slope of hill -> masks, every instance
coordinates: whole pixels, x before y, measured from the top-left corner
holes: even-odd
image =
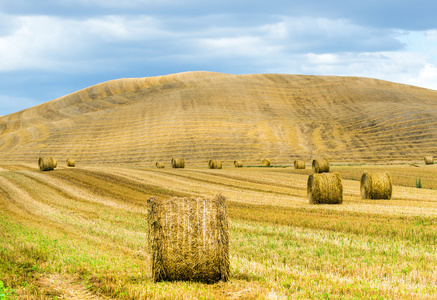
[[[115,80],[99,84],[31,108],[0,118],[0,162],[35,162],[40,155],[49,155],[61,160],[73,156],[78,162],[99,164],[136,163],[151,165],[158,160],[168,164],[172,157],[184,157],[189,165],[205,165],[210,158],[223,160],[226,165],[239,158],[247,164],[259,164],[264,157],[276,164],[289,164],[298,158],[309,160],[314,157],[325,156],[336,162],[372,162],[417,161],[430,154],[437,156],[437,91],[366,78],[267,74],[235,75],[206,72],[189,72],[159,77]]]

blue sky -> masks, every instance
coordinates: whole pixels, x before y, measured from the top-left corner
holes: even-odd
[[[4,115],[51,100],[104,81],[121,78],[157,76],[180,72],[201,70],[236,74],[269,73],[355,76],[370,77],[429,88],[437,90],[437,0],[368,0],[364,1],[258,0],[201,0],[37,0],[0,0],[0,115]]]

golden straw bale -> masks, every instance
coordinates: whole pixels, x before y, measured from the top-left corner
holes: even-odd
[[[266,167],[270,166],[270,161],[267,159],[263,159],[262,162],[262,166],[265,167]]]
[[[240,160],[235,160],[234,162],[234,166],[238,168],[243,167],[243,162]]]
[[[156,162],[156,167],[159,168],[165,168],[165,166],[163,162]]]
[[[222,161],[209,160],[208,165],[210,169],[222,169]]]
[[[172,158],[171,164],[172,166],[172,168],[184,168],[185,166],[185,159],[183,158]]]
[[[426,165],[430,164],[434,164],[433,157],[434,156],[425,156],[424,159]]]
[[[208,162],[208,166],[210,169],[214,169],[216,164],[216,161],[214,160],[209,160]]]
[[[75,160],[71,158],[68,158],[66,161],[67,166],[70,167],[75,167]]]
[[[40,157],[38,161],[38,165],[41,171],[47,171],[54,170],[55,166],[55,162],[53,158],[51,157]]]
[[[361,187],[360,185],[361,195],[362,199],[391,199],[392,193],[392,180],[390,175],[388,172],[378,173],[374,173],[364,172],[361,178]]]
[[[343,200],[343,191],[342,180],[340,174],[336,172],[332,173],[316,173],[309,175],[307,186],[307,193],[309,200],[310,204],[341,204]]]
[[[312,169],[314,173],[320,173],[329,172],[330,167],[329,162],[327,158],[324,158],[320,159],[314,159],[312,162]]]
[[[295,169],[304,169],[306,168],[305,161],[303,160],[296,160],[295,159],[294,164]]]
[[[226,200],[224,196],[219,195],[212,199],[198,198],[182,198],[176,197],[168,199],[160,199],[153,197],[147,201],[149,206],[148,221],[148,243],[151,259],[152,281],[171,281],[178,280],[195,281],[207,283],[214,283],[220,281],[228,281],[230,273],[229,246],[229,230]]]

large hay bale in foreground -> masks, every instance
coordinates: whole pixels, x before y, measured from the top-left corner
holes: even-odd
[[[243,162],[240,160],[235,160],[234,162],[234,166],[238,168],[243,167]]]
[[[305,161],[303,160],[296,160],[295,159],[294,164],[295,169],[304,169],[306,168]]]
[[[208,165],[210,169],[222,169],[222,161],[209,160]]]
[[[339,173],[336,172],[332,173],[317,173],[309,175],[307,186],[307,193],[309,200],[310,204],[341,204],[343,200],[343,189],[341,177]]]
[[[68,158],[66,161],[67,166],[70,167],[75,167],[75,160],[71,158]]]
[[[163,162],[156,162],[156,167],[159,168],[165,168],[165,166]]]
[[[185,166],[185,159],[183,158],[172,158],[171,164],[172,166],[172,168],[184,168]]]
[[[433,164],[434,164],[433,157],[434,156],[425,156],[424,159],[426,165]]]
[[[312,162],[312,169],[314,173],[320,173],[329,172],[330,167],[329,162],[327,158],[324,158],[320,159],[314,159]]]
[[[362,174],[361,181],[361,187],[360,185],[361,195],[362,199],[391,199],[392,193],[392,180],[390,175],[388,172],[380,173],[370,173],[366,172]]]
[[[270,161],[267,159],[263,159],[262,162],[262,166],[265,167],[266,167],[270,166]]]
[[[38,161],[38,165],[40,170],[43,171],[47,171],[54,170],[55,166],[56,166],[55,161],[52,157],[40,157]]]
[[[153,197],[148,200],[149,208],[148,220],[149,226],[148,236],[152,262],[151,267],[154,282],[179,280],[196,281],[207,283],[214,283],[220,281],[228,281],[230,272],[229,263],[229,231],[226,201],[225,196],[219,195],[213,199],[197,198],[180,198],[176,197],[163,200]]]

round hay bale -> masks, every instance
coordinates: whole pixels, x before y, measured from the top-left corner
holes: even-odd
[[[243,162],[240,160],[235,160],[234,162],[234,166],[238,168],[244,167],[243,166]]]
[[[181,280],[209,283],[215,283],[219,281],[228,281],[230,272],[229,247],[229,230],[226,200],[224,196],[219,195],[212,199],[198,198],[180,198],[176,197],[164,200],[153,197],[147,201],[149,206],[148,221],[148,242],[151,260],[152,277],[155,282]]]
[[[296,160],[295,159],[294,164],[295,169],[304,169],[306,168],[305,161],[303,160]]]
[[[75,160],[71,158],[68,158],[66,161],[67,166],[70,167],[75,167]]]
[[[324,158],[320,159],[314,159],[312,162],[312,169],[314,173],[320,173],[329,172],[330,167],[329,162],[327,158]]]
[[[434,164],[433,157],[434,156],[425,156],[424,159],[426,165],[433,164]]]
[[[390,175],[388,172],[380,173],[372,173],[364,172],[361,178],[361,183],[360,187],[361,195],[362,199],[391,199],[392,193],[392,180]]]
[[[55,166],[55,162],[52,157],[40,157],[38,161],[38,165],[40,170],[43,171],[47,171],[54,170]]]
[[[222,161],[209,160],[208,165],[210,169],[222,169]]]
[[[185,162],[184,158],[172,158],[171,164],[172,166],[172,168],[184,168],[185,166]]]
[[[266,159],[263,159],[262,161],[262,165],[263,167],[267,167],[270,166],[270,161]]]
[[[343,189],[341,177],[339,173],[336,172],[332,173],[317,173],[309,175],[307,186],[307,193],[309,200],[310,204],[341,204],[343,200]]]
[[[156,162],[156,167],[159,168],[165,168],[165,166],[163,162]]]

